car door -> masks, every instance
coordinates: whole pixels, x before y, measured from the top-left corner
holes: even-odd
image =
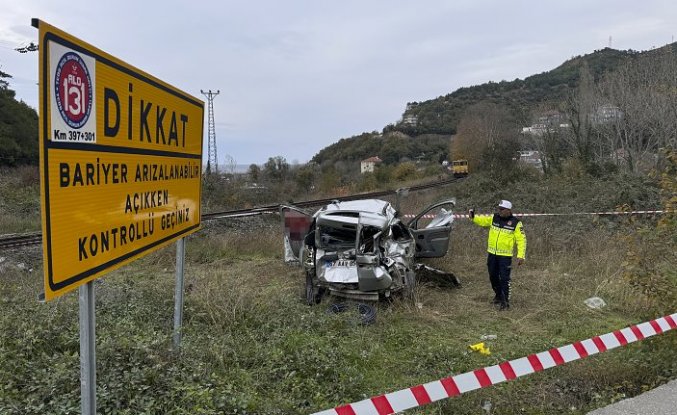
[[[304,239],[309,231],[313,221],[313,218],[311,214],[297,207],[286,205],[281,205],[279,210],[283,223],[284,249],[284,258],[287,263],[300,263],[301,250],[304,244]]]
[[[455,205],[455,199],[449,199],[444,201],[436,203],[426,208],[412,219],[408,224],[408,226],[415,240],[415,257],[420,258],[426,258],[441,257],[446,254],[449,246],[450,234],[453,221],[453,213],[452,209]]]

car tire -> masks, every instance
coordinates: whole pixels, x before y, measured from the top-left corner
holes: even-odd
[[[306,304],[311,306],[318,304],[321,302],[322,293],[319,287],[317,287],[315,283],[311,274],[306,272],[305,297]]]
[[[342,303],[334,303],[329,306],[327,310],[327,314],[338,314],[348,310],[348,306],[346,304]]]
[[[357,305],[359,316],[360,314],[360,320],[362,325],[370,325],[374,323],[376,319],[376,307],[369,304],[360,303]]]

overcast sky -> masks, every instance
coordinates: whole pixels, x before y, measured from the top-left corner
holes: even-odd
[[[677,0],[570,0],[557,2],[542,0],[449,0],[445,1],[355,0],[330,1],[314,0],[185,1],[163,0],[70,1],[0,0],[0,69],[14,76],[9,85],[21,100],[37,109],[38,53],[20,54],[12,49],[38,41],[38,32],[29,24],[35,16],[205,101],[199,90],[221,90],[214,103],[219,166],[225,165],[228,155],[238,164],[263,163],[271,156],[284,156],[290,163],[307,161],[323,148],[345,137],[380,129],[400,118],[407,102],[426,100],[450,93],[460,87],[524,77],[552,69],[573,56],[585,54],[610,45],[616,49],[646,50],[672,42],[677,30]]]

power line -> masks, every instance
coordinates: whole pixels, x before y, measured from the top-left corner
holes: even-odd
[[[213,98],[221,92],[218,89],[215,93],[210,90],[206,92],[201,89],[201,93],[207,97],[208,103],[208,163],[207,167],[208,171],[211,171],[212,167],[214,172],[218,172],[218,161],[216,143],[215,128],[213,104]]]

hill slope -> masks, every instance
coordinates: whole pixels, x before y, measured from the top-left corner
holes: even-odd
[[[5,83],[0,83],[0,166],[9,166],[29,164],[38,164],[38,116],[36,111],[23,102],[18,102],[15,98],[15,93],[6,87]]]
[[[556,102],[562,100],[570,89],[574,88],[578,83],[580,70],[582,66],[587,64],[594,78],[598,79],[607,72],[613,71],[628,60],[644,54],[633,50],[622,51],[606,48],[586,55],[572,58],[553,70],[534,75],[521,80],[494,82],[468,87],[464,87],[444,96],[418,103],[409,103],[402,117],[415,116],[417,121],[416,125],[399,124],[391,128],[411,135],[417,135],[425,133],[454,134],[458,123],[465,110],[470,106],[483,101],[504,105],[511,109],[517,114],[524,113],[538,104],[545,102]]]
[[[605,48],[586,55],[574,57],[554,69],[522,79],[516,79],[512,81],[490,82],[484,84],[461,88],[449,94],[425,101],[408,103],[401,119],[410,121],[387,125],[383,130],[383,137],[389,137],[393,133],[402,133],[411,138],[412,142],[416,142],[419,137],[448,137],[456,133],[458,124],[465,111],[470,107],[481,102],[487,102],[507,107],[517,118],[527,120],[530,111],[542,103],[556,103],[562,101],[572,89],[578,85],[581,67],[587,65],[594,79],[598,80],[605,74],[616,70],[627,62],[646,56],[658,55],[668,50],[677,53],[677,42],[661,48],[643,52],[630,50],[622,51]],[[365,133],[341,140],[322,150],[313,158],[314,162],[323,163],[340,160],[339,155],[347,157],[349,161],[361,160],[375,155],[383,157],[379,151],[395,152],[390,145],[380,150],[381,145],[378,139],[382,135],[375,133]],[[390,162],[397,161],[397,156],[412,158],[408,151],[412,146],[416,147],[416,155],[447,153],[438,149],[439,141],[425,143],[407,144],[407,149],[388,158]],[[428,148],[430,144],[437,148]]]

